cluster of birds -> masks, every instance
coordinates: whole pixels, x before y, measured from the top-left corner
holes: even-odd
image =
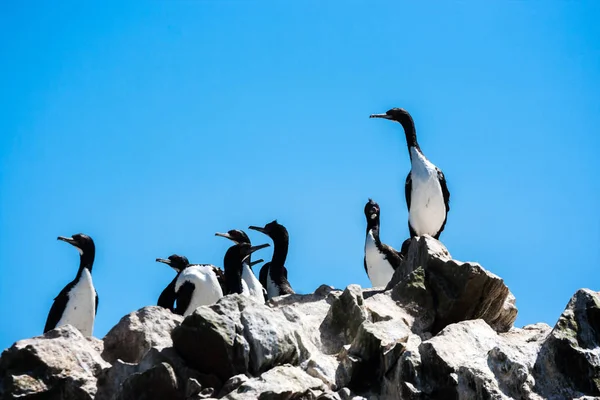
[[[174,279],[167,285],[158,298],[157,305],[184,316],[190,315],[198,306],[213,304],[225,295],[237,293],[248,297],[259,303],[264,303],[274,297],[295,293],[288,281],[285,263],[288,251],[289,237],[287,229],[275,220],[262,227],[252,226],[248,227],[270,237],[274,245],[272,260],[263,265],[257,279],[251,267],[265,260],[250,261],[253,253],[271,245],[267,243],[253,247],[248,236],[243,230],[230,230],[226,233],[215,233],[234,242],[224,256],[223,270],[211,264],[190,264],[185,256],[174,254],[165,259],[159,258],[155,260],[168,265],[177,272]],[[409,215],[408,224],[411,238],[427,234],[438,239],[446,224],[450,195],[443,172],[426,158],[418,145],[414,120],[406,110],[394,107],[383,114],[372,114],[370,118],[383,118],[400,123],[404,129],[411,163],[411,169],[405,181],[405,195]],[[77,328],[86,336],[91,337],[98,305],[98,295],[92,281],[91,273],[95,255],[94,241],[87,235],[79,233],[69,237],[57,237],[73,246],[80,252],[80,265],[75,279],[66,285],[55,299],[47,318],[44,333],[59,326],[69,324]],[[380,206],[370,198],[364,209],[367,225],[364,252],[364,267],[373,287],[386,287],[405,256],[410,238],[406,240],[399,251],[380,241]]]

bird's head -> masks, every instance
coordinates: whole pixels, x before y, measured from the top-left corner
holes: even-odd
[[[168,259],[157,258],[156,261],[159,262],[169,265],[172,268],[177,272],[179,273],[189,265],[189,261],[188,261],[187,257],[175,254],[174,254],[170,256],[169,255]]]
[[[240,230],[229,230],[228,232],[224,233],[219,232],[215,233],[215,236],[218,236],[226,238],[236,243],[250,243],[250,240],[248,236],[244,231]]]
[[[92,255],[93,257],[95,251],[95,247],[94,242],[90,236],[80,233],[79,233],[71,236],[72,237],[67,237],[59,236],[57,239],[68,243],[75,247],[79,252],[81,256],[88,255]]]
[[[371,114],[369,118],[381,118],[390,120],[398,122],[403,125],[408,122],[409,123],[413,123],[413,120],[410,114],[405,109],[401,108],[393,108],[382,114]]]
[[[255,230],[260,232],[268,236],[273,240],[289,240],[289,236],[286,228],[282,225],[277,222],[277,220],[274,220],[263,227],[253,226],[249,226],[249,229]]]
[[[365,215],[368,221],[372,220],[376,220],[379,217],[380,213],[380,208],[378,204],[374,201],[372,199],[368,199],[370,200],[366,203],[364,210]]]

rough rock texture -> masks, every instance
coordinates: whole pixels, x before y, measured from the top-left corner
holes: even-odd
[[[124,317],[103,339],[85,338],[71,326],[62,327],[39,337],[20,341],[2,353],[0,360],[0,398],[121,400],[126,399],[319,399],[323,400],[402,399],[547,399],[600,398],[600,294],[583,288],[573,296],[554,328],[542,323],[516,328],[512,326],[516,316],[515,300],[500,278],[476,264],[453,261],[441,243],[429,237],[411,239],[407,257],[386,289],[362,289],[354,284],[340,291],[324,285],[311,294],[281,296],[261,305],[239,295],[226,296],[213,305],[201,307],[184,319],[158,307],[145,307]]]
[[[482,319],[498,332],[506,332],[511,328],[518,315],[514,297],[504,283],[502,279],[475,263],[464,263],[451,259],[448,252],[439,241],[425,235],[411,241],[406,258],[397,270],[388,285],[387,289],[395,288],[393,298],[404,304],[416,303],[412,306],[433,311],[431,327],[419,325],[419,329],[429,331],[435,334],[451,323],[472,319]]]
[[[135,312],[133,312],[122,318],[106,335],[103,340],[104,344],[103,348],[102,357],[108,361],[113,362],[118,359],[127,362],[136,363],[140,361],[147,351],[154,347],[160,349],[172,346],[172,341],[170,337],[170,333],[175,327],[181,323],[183,317],[172,313],[168,310],[157,306],[149,306]]]
[[[600,397],[600,294],[586,289],[580,289],[571,299],[541,350],[536,363],[536,375],[541,379],[538,383],[540,392],[549,397],[576,397],[584,395]]]
[[[52,330],[44,335],[19,341],[10,348],[3,352],[0,361],[0,398],[20,398],[37,394],[40,398],[49,399],[93,399],[96,393],[97,376],[106,368],[111,366],[103,360],[92,344],[76,329],[69,325]]]

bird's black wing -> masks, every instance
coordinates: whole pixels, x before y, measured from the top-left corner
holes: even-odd
[[[283,266],[282,269],[281,284],[279,284],[280,290],[280,295],[289,294],[295,294],[295,292],[292,288],[287,278],[288,274],[287,270],[285,266]]]
[[[407,208],[410,212],[411,201],[412,181],[411,176],[411,172],[409,172],[406,178],[405,185],[405,196],[406,200]]]
[[[259,274],[259,281],[263,287],[263,288],[267,289],[267,278],[271,262],[266,262],[261,268]]]
[[[363,258],[363,262],[365,271],[367,274],[368,277],[368,270],[366,262],[366,254]]]
[[[159,306],[168,309],[172,312],[174,312],[174,306],[176,298],[176,294],[175,289],[177,279],[180,275],[178,273],[171,282],[161,293],[158,299],[157,304]]]
[[[381,246],[381,250],[385,257],[395,271],[398,267],[399,267],[403,259],[404,258],[402,254],[394,249],[390,246],[382,243]]]
[[[292,288],[291,285],[288,280],[284,278],[284,279],[280,285],[279,284],[280,290],[280,295],[293,294],[295,294],[295,292]]]
[[[44,329],[44,333],[45,333],[55,328],[62,316],[62,314],[67,304],[69,298],[68,294],[75,284],[73,280],[63,288],[59,294],[55,297],[47,318],[47,320]]]
[[[187,309],[191,301],[192,297],[195,287],[191,282],[184,282],[177,293],[175,312],[176,314],[183,315]]]
[[[447,213],[450,209],[449,203],[450,199],[450,194],[447,185],[445,177],[443,173],[440,169],[436,167],[437,172],[439,181],[441,186],[443,196],[446,209]]]

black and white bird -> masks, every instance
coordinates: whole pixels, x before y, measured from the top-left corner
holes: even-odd
[[[405,193],[406,201],[409,212],[409,219],[408,224],[411,237],[420,236],[426,234],[438,239],[445,226],[450,208],[449,204],[450,196],[445,177],[441,170],[428,160],[421,150],[417,141],[415,125],[412,117],[406,110],[399,108],[389,109],[385,114],[372,114],[369,118],[382,118],[398,122],[402,125],[404,129],[411,162],[411,169],[405,181]]]
[[[253,273],[252,266],[264,261],[261,259],[251,262],[251,255],[249,255],[242,264],[242,278],[246,284],[249,292],[250,297],[260,303],[264,303],[267,299],[266,290]],[[229,239],[238,244],[244,243],[251,244],[251,242],[247,234],[241,230],[230,230],[225,233],[216,232],[215,235]]]
[[[262,227],[250,226],[249,229],[258,231],[268,236],[272,239],[274,246],[273,254],[271,262],[265,263],[261,269],[259,275],[259,279],[261,283],[267,290],[268,299],[287,294],[295,294],[287,278],[287,270],[285,266],[289,244],[289,236],[286,228],[275,220]]]
[[[174,308],[174,313],[185,316],[189,315],[198,307],[213,304],[223,296],[223,290],[218,276],[220,269],[211,264],[190,264],[187,257],[174,254],[167,259],[158,259],[155,261],[171,265],[175,265],[174,269],[179,271],[175,280],[174,291],[176,304]],[[167,308],[173,309],[173,304],[169,302],[172,297],[172,293],[167,292],[161,301],[164,300]]]
[[[250,293],[249,289],[246,283],[242,278],[243,269],[248,257],[257,250],[271,246],[268,243],[256,246],[252,246],[248,243],[236,243],[228,249],[225,255],[224,260],[225,279],[228,294],[232,294],[237,293],[256,300],[256,297]],[[258,300],[259,303],[264,303],[264,297],[261,296]]]
[[[169,265],[172,269],[176,271],[176,275],[173,279],[161,293],[159,296],[157,303],[158,306],[169,309],[173,313],[175,310],[176,293],[175,289],[176,283],[180,273],[189,265],[189,263],[186,257],[176,255],[172,255],[167,259],[156,258],[156,261]]]
[[[378,204],[371,199],[365,205],[364,211],[367,222],[365,245],[364,252],[364,267],[373,287],[385,287],[391,279],[395,271],[400,265],[403,259],[402,254],[388,245],[381,242],[379,234],[380,230],[380,208]]]
[[[76,328],[85,336],[92,336],[95,318],[98,305],[98,295],[93,283],[91,274],[95,256],[95,246],[92,238],[82,233],[78,233],[70,237],[59,236],[57,239],[68,243],[75,247],[80,253],[80,265],[75,279],[66,285],[54,300],[48,315],[44,330],[45,333],[57,327],[68,324],[72,325]]]

